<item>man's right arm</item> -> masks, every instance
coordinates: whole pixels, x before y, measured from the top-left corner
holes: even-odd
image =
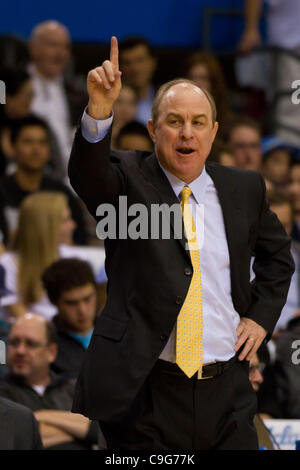
[[[110,142],[112,114],[113,105],[120,93],[121,83],[118,59],[118,45],[117,40],[114,36],[111,41],[111,47],[110,60],[104,61],[102,65],[90,71],[87,78],[87,85],[89,96],[88,108],[83,118],[81,126],[76,133],[69,162],[68,172],[71,184],[78,195],[86,204],[91,214],[95,216],[96,210],[99,204],[105,202],[111,203],[115,202],[118,195],[124,193],[124,176],[121,171],[118,158],[110,159]],[[98,130],[104,126],[104,133]]]

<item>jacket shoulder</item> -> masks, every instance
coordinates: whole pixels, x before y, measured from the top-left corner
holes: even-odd
[[[120,164],[125,167],[140,167],[147,158],[154,153],[148,151],[132,150],[128,151],[122,150],[111,149],[110,154],[110,160],[112,163],[116,163]]]

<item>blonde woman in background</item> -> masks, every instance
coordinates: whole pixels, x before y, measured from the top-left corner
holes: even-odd
[[[45,268],[59,258],[76,256],[76,247],[71,246],[73,232],[76,226],[72,218],[66,197],[62,193],[48,192],[39,192],[25,198],[21,206],[18,225],[11,251],[4,253],[0,258],[0,263],[6,271],[6,287],[14,293],[2,299],[2,308],[10,318],[19,316],[24,314],[29,310],[42,315],[49,319],[55,314],[55,308],[51,305],[42,288],[41,276]]]

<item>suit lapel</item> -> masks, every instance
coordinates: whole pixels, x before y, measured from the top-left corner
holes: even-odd
[[[232,178],[230,173],[225,168],[210,162],[206,162],[206,169],[207,172],[214,182],[218,195],[223,215],[226,235],[230,259],[231,272],[231,276],[234,276],[237,257],[240,255],[240,249],[246,222],[243,210],[243,202],[244,196],[237,182],[236,178]],[[157,193],[161,203],[166,203],[170,206],[179,202],[167,178],[158,164],[156,155],[153,152],[144,162],[141,168],[143,176],[150,185],[154,188]],[[189,252],[185,249],[187,241],[183,232],[183,238],[178,240],[190,260]],[[171,217],[170,224],[174,233],[174,225]],[[165,215],[168,216],[168,211]]]
[[[144,178],[155,190],[162,204],[165,203],[169,206],[171,206],[174,204],[179,204],[179,201],[170,184],[168,179],[160,167],[155,154],[153,153],[146,159],[141,169]],[[184,230],[183,220],[181,220],[182,225],[182,229],[181,233],[183,234],[182,238],[177,239],[190,261],[189,251],[186,248],[187,241]],[[170,223],[171,228],[174,235],[174,224],[173,217],[170,218],[168,209],[164,213],[166,218],[168,218]]]

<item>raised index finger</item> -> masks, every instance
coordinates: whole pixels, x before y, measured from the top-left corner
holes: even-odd
[[[114,35],[111,39],[110,59],[111,62],[116,69],[117,72],[119,69],[119,58],[118,41],[116,37]]]

